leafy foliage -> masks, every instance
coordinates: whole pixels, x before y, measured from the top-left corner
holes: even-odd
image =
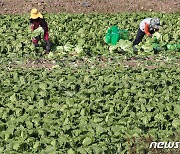
[[[180,82],[179,77],[180,69],[175,67],[167,68],[158,68],[153,70],[141,69],[134,70],[117,66],[109,65],[105,68],[82,67],[78,69],[74,68],[62,67],[51,71],[41,70],[33,70],[15,69],[10,72],[6,70],[1,70],[0,77],[1,78],[0,85],[1,90],[0,93],[0,147],[4,153],[12,152],[15,153],[22,153],[26,151],[30,153],[38,153],[42,152],[47,153],[112,153],[118,152],[125,153],[131,149],[132,137],[152,136],[153,141],[165,141],[174,140],[170,137],[178,132],[180,128],[179,121],[179,111],[180,91],[179,86]],[[137,149],[141,151],[149,146],[150,143],[143,141],[143,149]],[[136,143],[137,147],[140,146]]]
[[[51,41],[54,43],[53,50],[46,58],[51,59],[56,59],[58,64],[51,71],[43,70],[5,68],[1,65],[0,74],[0,153],[66,153],[70,154],[81,153],[129,153],[136,147],[136,152],[141,153],[147,151],[150,141],[140,139],[151,137],[153,141],[172,141],[179,140],[178,135],[180,128],[179,121],[180,109],[179,104],[180,98],[179,79],[180,69],[175,65],[173,65],[175,60],[179,59],[179,54],[175,52],[164,48],[167,44],[172,44],[179,43],[179,19],[177,22],[177,14],[131,13],[133,14],[122,13],[124,14],[108,15],[92,14],[86,15],[82,14],[78,15],[60,14],[45,15],[49,25]],[[124,68],[109,61],[109,51],[111,51],[116,64],[132,55],[131,43],[135,36],[140,21],[149,15],[159,17],[164,24],[163,31],[160,31],[161,36],[159,41],[163,49],[156,59],[170,61],[171,67],[159,67],[150,70],[143,68],[136,69]],[[34,58],[39,58],[38,53],[43,51],[43,48],[35,49],[31,42],[31,33],[28,26],[29,20],[27,15],[18,16],[2,15],[0,17],[1,34],[0,41],[0,64],[6,64],[16,62],[20,63],[24,60]],[[75,65],[66,67],[59,61],[59,57],[70,55],[74,52],[80,55],[92,56],[89,62],[96,56],[107,54],[108,59],[104,67],[98,67],[92,64],[97,63],[96,58],[91,65],[84,65],[78,68]],[[121,29],[127,29],[130,33],[130,41],[126,41],[120,40],[119,45],[109,47],[103,40],[106,30],[112,25],[117,25]],[[148,48],[141,46],[146,42],[148,45],[148,39],[144,39],[138,49],[144,51],[140,58],[146,57],[145,53],[153,53]],[[78,61],[82,57],[67,56],[72,60],[71,64],[77,57]],[[126,55],[115,54],[123,51]],[[116,59],[119,55],[121,59]]]
[[[120,29],[124,29],[128,30],[130,34],[129,38],[131,42],[134,40],[140,21],[148,16],[155,16],[160,18],[163,25],[162,29],[160,29],[160,33],[162,37],[160,44],[163,48],[162,52],[169,49],[164,47],[168,44],[180,44],[179,40],[179,22],[177,18],[180,14],[168,14],[146,13],[123,13],[121,14],[109,14],[105,15],[101,14],[91,14],[87,15],[83,14],[76,15],[66,14],[46,14],[45,17],[48,23],[50,32],[50,38],[53,44],[53,50],[56,56],[64,56],[64,54],[69,54],[73,52],[82,55],[101,55],[109,53],[109,46],[104,41],[104,37],[108,28],[113,25],[117,25]],[[0,53],[1,58],[15,59],[23,57],[24,58],[29,58],[36,57],[37,50],[35,50],[31,42],[31,33],[29,26],[29,19],[28,15],[20,15],[22,16],[14,15],[0,15],[0,24],[1,28],[0,31],[1,35],[0,40],[1,44],[0,49]],[[145,38],[140,46],[140,50],[146,50],[146,48],[141,48],[141,46],[144,45],[148,47],[153,45],[147,43]],[[131,46],[125,53],[131,55],[133,50]],[[37,51],[41,52],[44,50],[40,47]],[[123,48],[116,48],[118,53]],[[180,48],[174,48],[173,52],[174,51]],[[126,49],[126,45],[122,47]]]

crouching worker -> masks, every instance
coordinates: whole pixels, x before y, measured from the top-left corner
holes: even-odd
[[[138,45],[142,40],[145,34],[146,35],[149,37],[152,37],[152,34],[159,30],[160,26],[160,20],[157,18],[147,18],[143,20],[140,24],[136,37],[133,43],[133,48],[136,49],[135,46],[136,45]]]
[[[30,27],[32,31],[33,31],[38,28],[41,27],[43,28],[44,34],[44,39],[46,43],[46,53],[49,53],[50,49],[50,44],[48,31],[48,27],[47,23],[41,13],[40,12],[39,13],[37,9],[33,9],[31,10],[30,21]],[[33,37],[32,41],[36,48],[37,47],[39,46],[38,42],[41,38],[41,36],[38,36],[34,38]]]

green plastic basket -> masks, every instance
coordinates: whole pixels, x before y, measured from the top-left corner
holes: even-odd
[[[125,40],[129,40],[129,32],[127,30],[121,29],[120,30],[117,26],[113,26],[109,28],[107,32],[105,37],[105,41],[107,44],[116,45],[119,40],[121,39]]]

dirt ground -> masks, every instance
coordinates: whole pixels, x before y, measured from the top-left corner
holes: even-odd
[[[71,13],[90,13],[94,12],[103,13],[107,13],[128,12],[148,11],[153,12],[166,12],[170,13],[175,12],[180,12],[180,0],[0,0],[0,14],[16,14],[29,13],[32,8],[38,8],[41,12],[46,13],[51,13],[49,12],[58,13],[66,12]]]
[[[15,68],[24,68],[28,69],[30,68],[37,69],[41,69],[43,68],[48,70],[52,70],[52,69],[60,66],[61,67],[79,68],[87,66],[102,68],[106,67],[109,64],[107,63],[111,63],[114,66],[121,66],[130,68],[135,69],[140,68],[155,69],[164,66],[171,68],[172,66],[173,65],[163,60],[158,60],[154,57],[156,56],[149,56],[145,58],[141,58],[133,57],[129,59],[125,59],[121,61],[117,62],[112,59],[114,58],[97,57],[95,61],[96,61],[96,63],[85,57],[80,60],[76,59],[77,60],[70,60],[67,58],[62,58],[58,60],[49,60],[42,58],[34,60],[30,60],[30,59],[25,61],[20,64],[18,64],[14,62],[9,65],[6,65],[5,67],[10,69],[11,70]],[[180,61],[175,61],[174,64],[178,67],[180,67]]]

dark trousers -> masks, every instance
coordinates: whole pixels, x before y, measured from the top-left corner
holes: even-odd
[[[138,45],[142,40],[145,34],[145,32],[143,32],[139,27],[135,40],[133,41],[133,45]],[[150,31],[150,34],[153,34],[154,32],[155,31]]]
[[[40,36],[33,38],[33,40],[32,41],[36,48],[37,47],[39,46],[38,42],[40,41],[41,37]],[[51,45],[50,41],[48,39],[44,39],[46,42],[46,51],[50,51]],[[46,37],[45,35],[44,37]]]

